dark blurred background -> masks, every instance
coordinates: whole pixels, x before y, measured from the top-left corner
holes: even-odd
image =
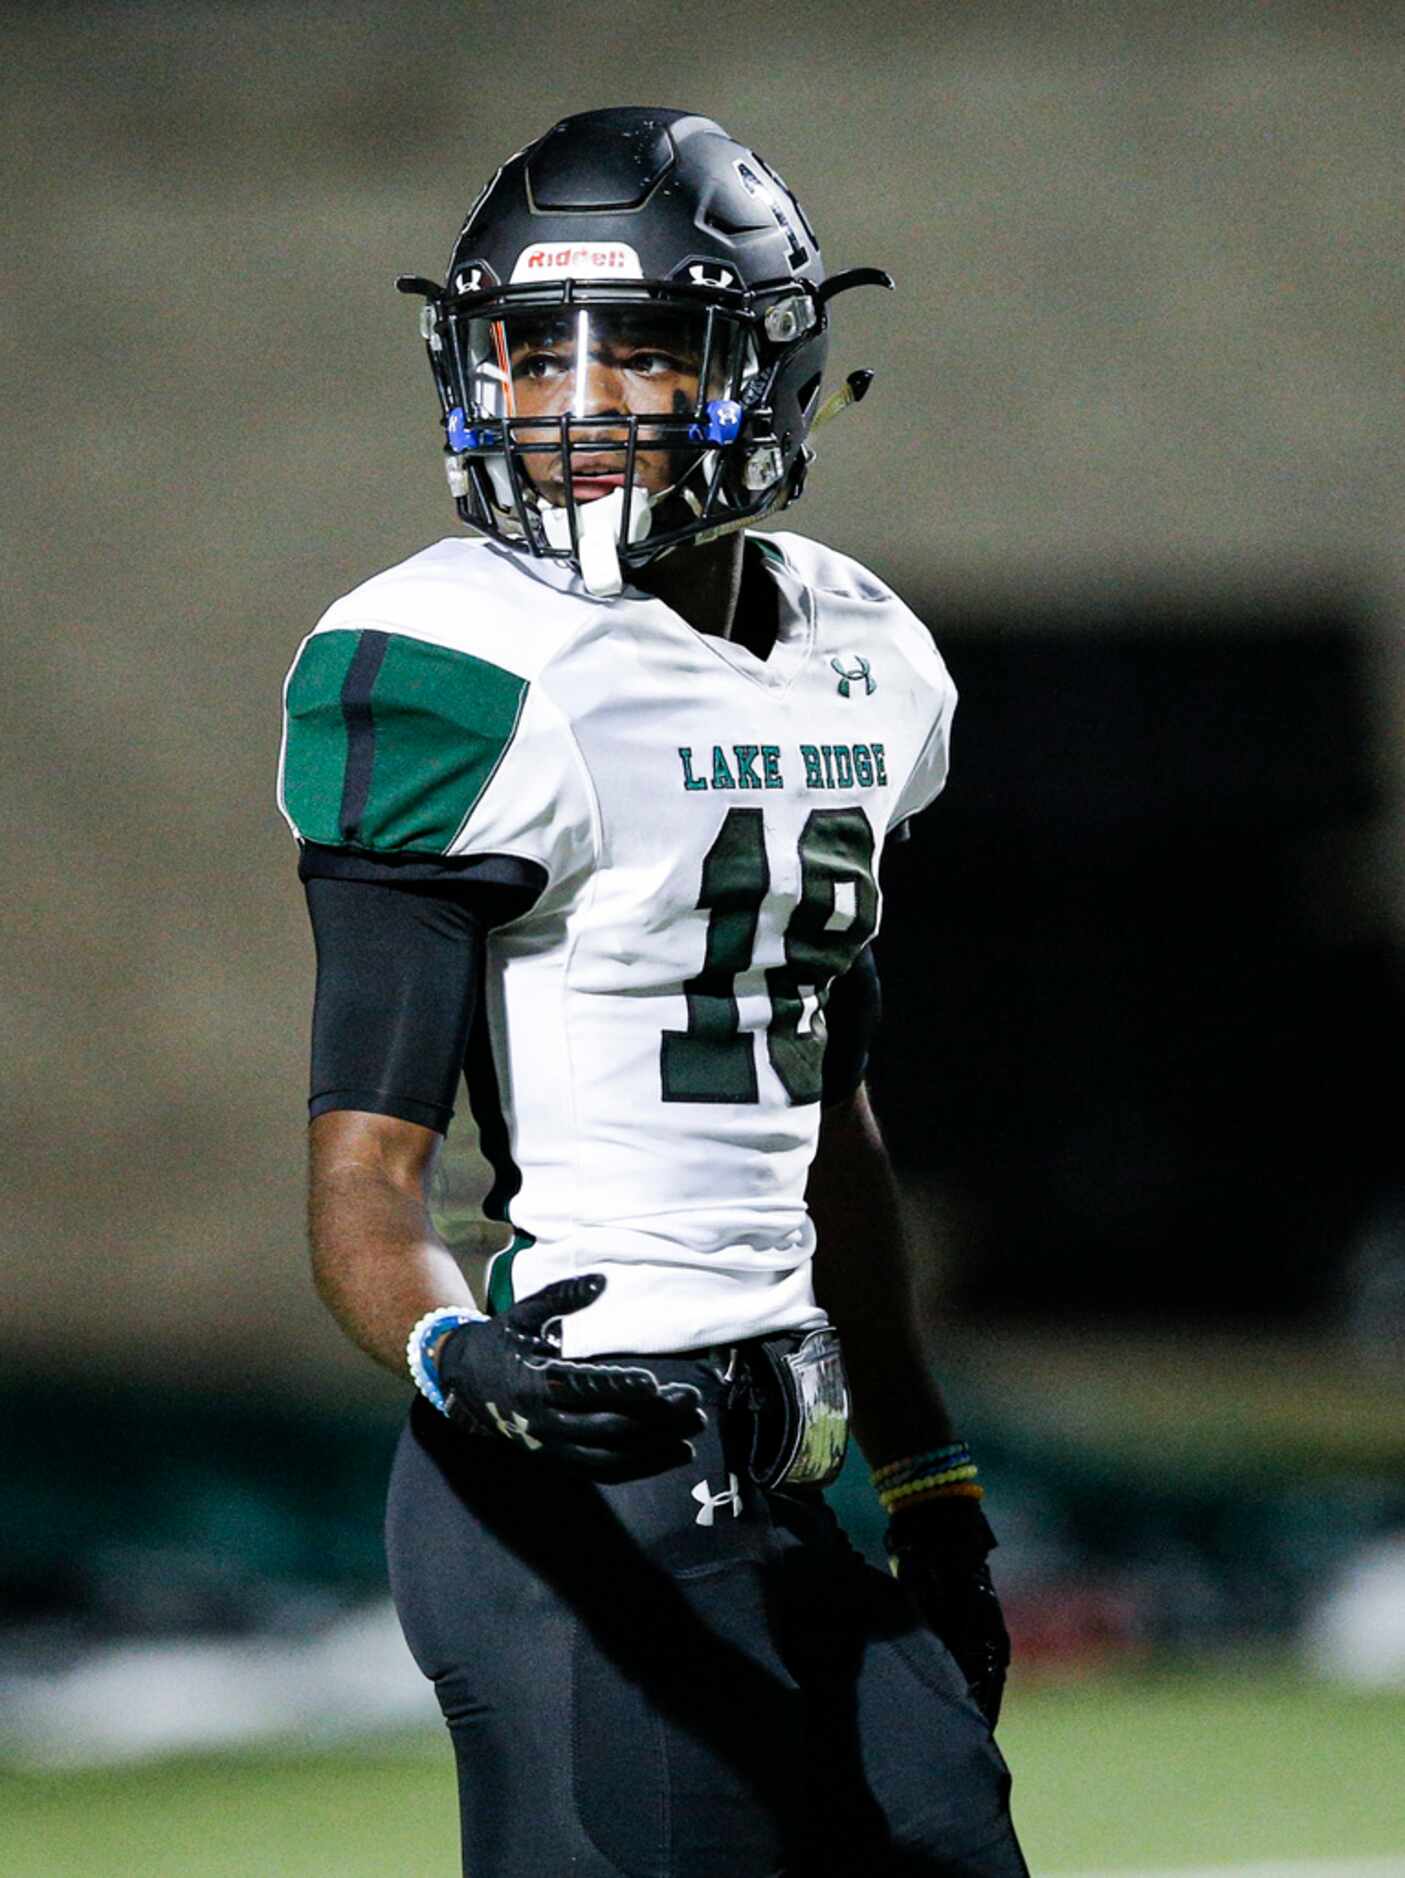
[[[999,616],[958,612],[942,636],[964,691],[951,792],[902,859],[880,948],[896,1014],[917,1025],[930,1047],[913,1051],[908,1027],[890,1029],[875,1075],[894,1150],[955,1209],[950,1286],[965,1306],[1063,1321],[1093,1316],[1267,1327],[1327,1320],[1343,1308],[1353,1253],[1376,1214],[1400,1201],[1400,1113],[1386,1093],[1402,1053],[1398,960],[1372,850],[1386,823],[1387,789],[1370,744],[1366,600],[1348,588],[1286,593],[1267,583],[1257,601],[1188,594],[1178,602],[1130,597],[1092,631],[1081,609],[1045,600]]]
[[[10,1422],[0,1563],[10,1635],[62,1651],[95,1636],[238,1628],[380,1589],[376,1499],[403,1391],[347,1347],[310,1293],[300,1194],[310,952],[290,840],[272,805],[280,683],[295,646],[333,596],[453,527],[414,308],[391,291],[396,271],[439,273],[465,208],[498,162],[565,113],[611,101],[683,105],[717,117],[788,177],[820,230],[829,266],[886,265],[900,292],[840,309],[832,370],[877,369],[867,404],[826,435],[806,499],[783,522],[873,564],[929,621],[961,688],[950,790],[890,867],[881,956],[889,1018],[873,1081],[924,1251],[919,1305],[995,1472],[1027,1655],[1302,1631],[1321,1584],[1405,1523],[1405,1183],[1400,1126],[1405,797],[1400,279],[1405,33],[1392,5],[1093,4],[581,6],[270,4],[10,5],[0,22],[6,188],[4,336],[7,894],[3,1348]],[[473,1142],[456,1138],[447,1206],[472,1251]],[[1049,1638],[1049,1584],[1104,1587],[1069,1637]],[[859,1483],[849,1517],[872,1538]]]

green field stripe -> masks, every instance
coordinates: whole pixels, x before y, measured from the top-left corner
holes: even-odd
[[[358,631],[335,631],[315,635],[304,644],[288,683],[286,698],[287,737],[283,780],[285,809],[302,838],[330,845],[340,841],[339,819],[348,751],[348,734],[341,703],[341,691],[362,636]]]

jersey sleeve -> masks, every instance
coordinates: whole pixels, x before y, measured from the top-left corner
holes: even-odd
[[[593,802],[570,727],[543,689],[520,673],[455,647],[371,626],[339,626],[313,633],[302,645],[286,683],[279,800],[286,819],[299,841],[376,856],[461,858],[482,854],[513,855],[542,868],[554,884],[589,862],[593,845]]]
[[[888,821],[889,830],[903,829],[912,816],[929,806],[943,790],[948,775],[951,726],[957,700],[957,690],[944,663],[922,629],[924,644],[917,695],[920,701],[926,729],[915,761],[897,797]]]
[[[768,537],[772,547],[783,546],[783,559],[821,605],[832,668],[852,686],[862,678],[865,700],[871,696],[885,724],[882,771],[893,783],[886,826],[890,838],[941,793],[947,779],[951,726],[957,699],[956,688],[928,628],[895,591],[864,565],[823,545],[787,532]]]

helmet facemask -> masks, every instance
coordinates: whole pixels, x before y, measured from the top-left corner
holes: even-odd
[[[763,366],[762,314],[751,308],[724,308],[664,291],[623,294],[573,283],[566,288],[491,291],[443,308],[427,307],[425,325],[444,407],[447,473],[463,519],[538,556],[575,561],[592,591],[619,592],[619,565],[643,565],[682,541],[745,524],[782,495],[782,453],[769,441],[765,400],[772,371]]]
[[[621,565],[640,567],[685,542],[705,542],[777,512],[801,494],[812,455],[809,433],[834,410],[857,401],[872,374],[850,374],[840,405],[821,403],[831,298],[855,285],[892,283],[871,267],[827,276],[813,228],[783,178],[709,117],[658,107],[612,107],[565,118],[506,162],[475,201],[456,239],[444,283],[402,275],[397,286],[426,300],[421,323],[440,400],[448,480],[462,521],[525,553],[575,563],[593,592],[619,591]],[[625,356],[651,345],[674,361],[634,373]],[[600,393],[596,373],[614,381]]]

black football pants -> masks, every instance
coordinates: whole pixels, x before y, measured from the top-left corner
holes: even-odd
[[[948,1652],[918,1624],[897,1584],[854,1554],[819,1492],[762,1494],[745,1472],[750,1428],[712,1360],[649,1358],[652,1368],[703,1389],[709,1424],[693,1462],[658,1478],[614,1487],[596,1487],[505,1441],[464,1435],[424,1402],[416,1402],[392,1468],[387,1527],[392,1589],[410,1649],[437,1692],[457,1755],[465,1878],[916,1878],[1028,1878],[1008,1814],[1009,1779],[1002,1759]],[[420,1845],[415,1861],[430,1873],[451,1859]]]

